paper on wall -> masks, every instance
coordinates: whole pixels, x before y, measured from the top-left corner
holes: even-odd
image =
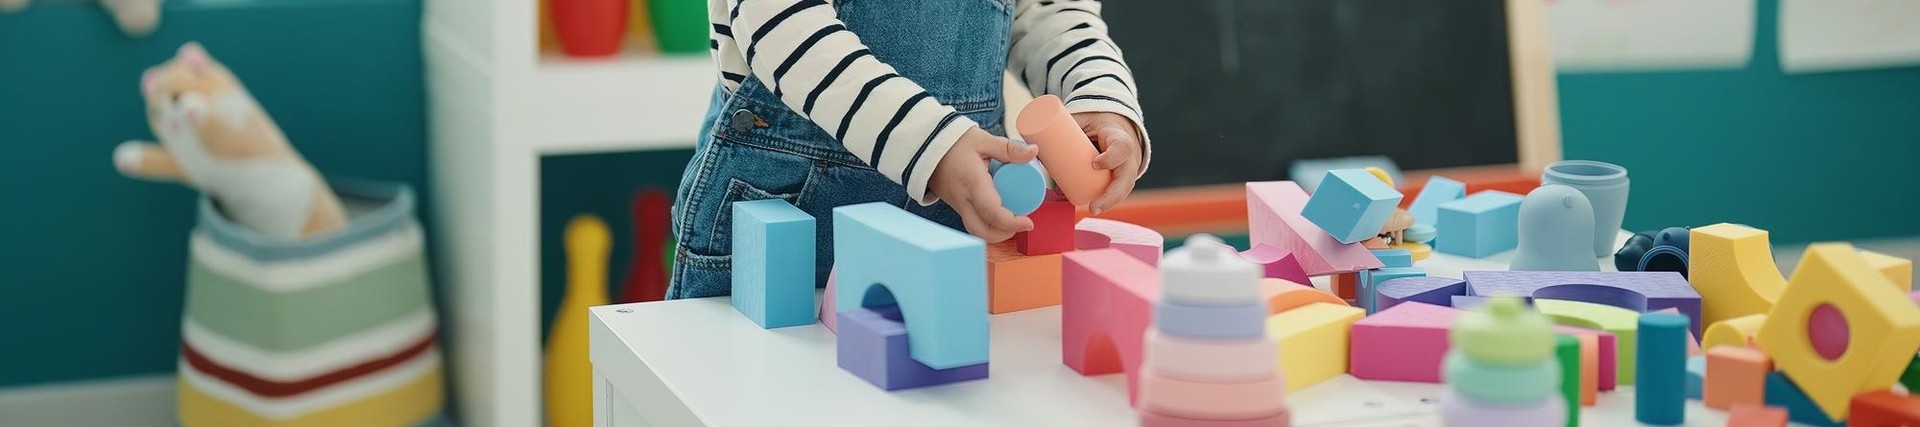
[[[1562,72],[1665,69],[1743,68],[1749,62],[1752,52],[1755,16],[1755,0],[1547,0],[1556,69]]]
[[[1800,73],[1920,65],[1920,0],[1781,0],[1779,15],[1780,53],[1782,70],[1791,73]]]

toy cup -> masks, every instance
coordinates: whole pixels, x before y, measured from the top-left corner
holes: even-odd
[[[1542,184],[1558,184],[1573,187],[1586,196],[1594,211],[1594,231],[1593,252],[1595,257],[1607,256],[1613,252],[1613,244],[1622,224],[1627,204],[1630,183],[1626,169],[1620,166],[1603,162],[1583,160],[1567,160],[1553,163],[1547,166],[1542,176]]]
[[[1094,169],[1093,158],[1100,152],[1087,137],[1057,96],[1047,95],[1035,99],[1025,107],[1018,117],[1017,126],[1026,142],[1040,147],[1039,156],[1057,187],[1074,205],[1086,206],[1103,192],[1112,180],[1111,172]]]

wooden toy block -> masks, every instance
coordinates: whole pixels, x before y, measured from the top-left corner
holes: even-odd
[[[1281,279],[1296,283],[1310,283],[1309,278],[1295,257],[1284,248],[1262,244],[1256,244],[1250,249],[1240,253],[1243,259],[1262,266],[1263,272],[1263,277]]]
[[[1287,411],[1284,401],[1286,389],[1285,378],[1274,376],[1257,381],[1232,383],[1186,381],[1158,372],[1155,367],[1147,366],[1140,375],[1141,385],[1139,404],[1141,411],[1163,414],[1185,418],[1208,419],[1250,419],[1270,417]]]
[[[1112,248],[1117,249],[1151,266],[1159,266],[1165,240],[1161,234],[1146,227],[1124,222],[1099,218],[1084,218],[1077,223],[1075,234],[1075,248],[1081,250]]]
[[[1311,304],[1318,303],[1326,303],[1345,306],[1347,304],[1334,295],[1303,284],[1289,282],[1279,279],[1266,278],[1261,280],[1262,299],[1267,301],[1269,315],[1278,314]]]
[[[1142,339],[1151,322],[1152,303],[1160,292],[1160,276],[1154,267],[1116,249],[1097,249],[1071,252],[1063,255],[1062,308],[1062,363],[1082,375],[1096,375],[1123,372],[1127,373],[1130,398],[1138,397],[1138,369],[1142,361]]]
[[[1580,348],[1580,376],[1579,383],[1581,388],[1580,405],[1585,406],[1594,406],[1597,402],[1599,371],[1599,335],[1576,335]]]
[[[988,311],[993,315],[1061,304],[1061,288],[1062,257],[1058,254],[1032,256],[1021,254],[1012,241],[988,245],[987,258],[987,291],[989,302]]]
[[[1459,279],[1439,277],[1415,276],[1385,280],[1376,285],[1374,301],[1376,308],[1375,312],[1385,310],[1401,303],[1411,301],[1443,306],[1452,306],[1452,296],[1466,295],[1466,282]]]
[[[1447,307],[1415,302],[1407,302],[1356,321],[1351,329],[1349,373],[1359,379],[1439,383],[1443,358],[1450,347],[1449,330],[1462,311]],[[1570,327],[1556,327],[1555,332],[1584,336],[1595,336],[1598,343],[1598,386],[1600,390],[1612,390],[1615,382],[1608,380],[1615,370],[1617,341],[1615,335],[1599,331]]]
[[[1247,339],[1265,336],[1265,320],[1269,312],[1266,301],[1255,300],[1238,306],[1225,307],[1188,305],[1162,298],[1154,304],[1154,326],[1164,333],[1187,337],[1229,340]]]
[[[1609,377],[1613,378],[1615,384],[1629,385],[1634,383],[1636,376],[1635,368],[1639,313],[1612,306],[1576,301],[1536,299],[1534,307],[1561,325],[1605,331],[1618,337],[1613,359],[1614,364],[1611,377],[1602,371],[1602,390],[1612,389],[1606,382]],[[1607,368],[1603,363],[1602,370],[1607,372]]]
[[[836,335],[836,360],[839,367],[885,390],[891,391],[939,385],[987,378],[989,369],[986,362],[945,369],[935,369],[910,358],[908,326],[902,322],[900,309],[896,306],[860,307],[837,313],[838,322],[842,327]]]
[[[1017,233],[1013,239],[1021,253],[1029,255],[1042,255],[1062,253],[1075,249],[1075,208],[1064,196],[1055,191],[1048,191],[1040,206],[1026,215],[1034,224],[1034,230]]]
[[[1874,270],[1878,271],[1889,279],[1900,293],[1912,292],[1913,268],[1913,262],[1909,260],[1866,250],[1861,250],[1860,254]]]
[[[1311,276],[1327,275],[1383,267],[1362,245],[1344,244],[1301,215],[1308,198],[1307,193],[1292,181],[1266,181],[1247,183],[1249,240],[1252,245],[1264,244],[1285,249],[1295,256],[1306,273]]]
[[[1039,147],[1039,157],[1048,167],[1047,171],[1059,189],[1067,195],[1075,205],[1086,206],[1106,190],[1112,179],[1112,172],[1093,168],[1093,159],[1100,153],[1069,113],[1059,97],[1050,95],[1043,95],[1028,103],[1017,116],[1017,127],[1026,142]]]
[[[1753,338],[1758,332],[1766,320],[1766,314],[1753,314],[1723,320],[1709,325],[1703,336],[1701,345],[1709,349],[1720,346],[1752,346],[1756,345]]]
[[[1364,270],[1358,273],[1358,288],[1356,292],[1361,307],[1369,313],[1374,313],[1378,311],[1378,293],[1377,288],[1379,284],[1385,281],[1403,278],[1418,277],[1424,277],[1426,273],[1422,269],[1410,267],[1389,267],[1380,269]]]
[[[1438,231],[1435,248],[1439,252],[1474,258],[1482,258],[1513,249],[1518,245],[1518,218],[1520,204],[1524,198],[1515,194],[1497,191],[1483,191],[1461,199],[1442,204],[1438,207],[1436,227]]]
[[[1691,319],[1700,319],[1702,298],[1684,277],[1674,272],[1562,272],[1540,271],[1469,271],[1463,273],[1470,295],[1485,296],[1524,296],[1536,299],[1552,299],[1588,302],[1618,307],[1636,312],[1649,312],[1672,308]],[[1704,325],[1696,323],[1689,330],[1698,335]]]
[[[1840,421],[1831,418],[1822,410],[1782,372],[1776,371],[1768,374],[1765,389],[1766,405],[1786,409],[1790,421],[1806,425],[1836,427],[1842,425]]]
[[[1285,374],[1288,391],[1297,391],[1348,372],[1351,326],[1365,315],[1361,309],[1340,303],[1323,303],[1309,305],[1269,316],[1265,324],[1268,337],[1278,344],[1278,366]]]
[[[1731,427],[1786,427],[1788,423],[1788,414],[1785,409],[1754,404],[1738,404],[1728,409],[1729,416],[1726,426]]]
[[[1345,300],[1357,301],[1358,273],[1339,273],[1330,277],[1330,288],[1335,295]]]
[[[1016,215],[1026,215],[1038,208],[1045,198],[1046,188],[1046,177],[1038,160],[1025,163],[1002,163],[994,159],[990,164],[990,173],[1002,205]]]
[[[1328,171],[1303,208],[1302,215],[1343,243],[1355,243],[1378,236],[1403,196],[1383,181],[1363,169],[1340,169]]]
[[[844,273],[838,273],[837,281],[847,283],[847,289],[838,289],[835,308],[842,313],[854,308],[896,305],[905,314],[911,358],[935,369],[947,369],[987,362],[988,353],[985,244],[980,240],[907,212],[889,204],[877,202],[835,208],[833,226],[835,260],[846,265]]]
[[[1661,425],[1677,425],[1685,422],[1686,333],[1690,320],[1682,315],[1670,313],[1649,313],[1638,316],[1639,341],[1636,345],[1638,370],[1635,403],[1636,420],[1646,424]]]
[[[1414,217],[1417,224],[1424,224],[1433,225],[1438,223],[1438,209],[1440,205],[1465,197],[1466,188],[1463,182],[1436,175],[1430,178],[1407,208],[1409,213]]]
[[[1861,394],[1852,397],[1850,407],[1851,416],[1848,420],[1848,425],[1858,427],[1893,427],[1920,426],[1920,398],[1903,393],[1899,393],[1889,390],[1880,390]]]
[[[821,297],[819,310],[817,314],[822,324],[831,332],[837,333],[837,310],[835,309],[836,295],[836,288],[835,281],[836,275],[834,269],[830,268],[828,276],[823,293]]]
[[[810,324],[816,319],[814,292],[815,218],[782,199],[763,200],[736,202],[732,205],[732,304],[738,311],[765,329]]]
[[[1441,397],[1442,404],[1440,412],[1446,427],[1474,427],[1561,426],[1566,416],[1563,400],[1556,397],[1541,398],[1539,403],[1524,405],[1512,405],[1478,404],[1458,395],[1449,393]]]
[[[1574,336],[1562,334],[1556,337],[1555,352],[1560,374],[1560,382],[1559,386],[1562,398],[1565,403],[1567,415],[1565,423],[1566,427],[1578,427],[1580,419],[1579,415],[1581,404],[1582,383],[1581,340]]]
[[[1276,415],[1254,419],[1230,420],[1199,419],[1178,417],[1146,411],[1141,411],[1139,427],[1291,427],[1291,414],[1286,411]]]
[[[1810,244],[1785,289],[1772,308],[1756,339],[1783,372],[1832,419],[1847,419],[1849,397],[1855,394],[1892,387],[1920,347],[1920,308],[1895,289],[1888,278],[1873,269],[1849,244]],[[1838,348],[1823,348],[1822,342],[1837,343]]]
[[[1167,252],[1160,265],[1162,288],[1162,302],[1195,307],[1237,307],[1255,303],[1260,299],[1259,284],[1262,274],[1260,266],[1242,259],[1233,248],[1211,235],[1198,234],[1188,238],[1183,246]]]
[[[1723,346],[1709,349],[1706,356],[1706,380],[1702,400],[1707,407],[1724,410],[1740,404],[1764,404],[1765,375],[1773,371],[1771,359],[1764,353],[1756,349],[1746,347]]]
[[[1688,357],[1686,364],[1685,393],[1686,399],[1693,400],[1702,400],[1704,397],[1704,389],[1707,387],[1705,379],[1707,374],[1707,359],[1702,355],[1701,357]]]
[[[1266,337],[1237,340],[1187,338],[1150,329],[1144,335],[1144,363],[1163,375],[1182,380],[1197,382],[1253,382],[1273,377],[1280,372],[1272,361],[1280,355],[1273,339]]]
[[[1910,392],[1920,392],[1920,355],[1918,355],[1908,365],[1901,375],[1899,382]]]
[[[1766,231],[1735,224],[1722,223],[1708,226],[1694,228],[1690,231],[1688,279],[1705,301],[1698,319],[1700,323],[1709,325],[1731,318],[1767,312],[1787,285],[1775,263]]]

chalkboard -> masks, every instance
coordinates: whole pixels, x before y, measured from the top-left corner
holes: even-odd
[[[1103,13],[1136,78],[1144,114],[1155,145],[1151,170],[1139,184],[1145,188],[1284,179],[1293,160],[1363,155],[1389,155],[1405,170],[1518,163],[1515,96],[1506,0],[1409,1],[1405,0],[1104,0]]]

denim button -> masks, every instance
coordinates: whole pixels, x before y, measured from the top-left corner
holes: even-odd
[[[736,131],[744,132],[750,129],[753,125],[756,118],[754,114],[746,109],[739,109],[734,112],[732,116],[730,126]]]

